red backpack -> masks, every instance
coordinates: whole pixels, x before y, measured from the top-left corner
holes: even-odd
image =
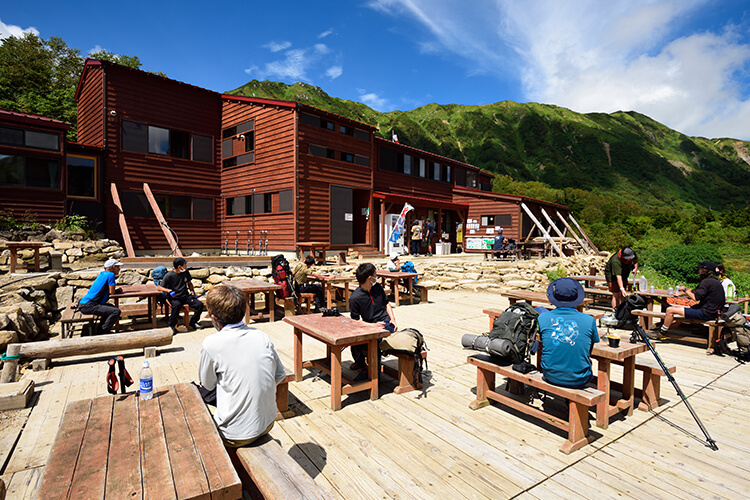
[[[281,253],[273,258],[271,262],[272,272],[272,276],[275,283],[281,287],[281,289],[276,291],[276,296],[280,298],[286,298],[293,295],[293,287],[291,281],[291,272],[289,264],[285,257]]]

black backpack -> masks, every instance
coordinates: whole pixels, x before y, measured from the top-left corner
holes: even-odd
[[[615,312],[615,317],[618,321],[616,328],[620,329],[624,329],[630,326],[632,327],[636,318],[632,313],[633,310],[646,308],[647,302],[645,298],[637,294],[629,294],[621,303],[617,308]]]
[[[380,341],[379,346],[380,351],[385,355],[396,353],[405,353],[414,357],[414,372],[412,375],[413,384],[417,382],[422,383],[422,374],[426,366],[426,361],[421,355],[428,350],[423,335],[417,330],[413,328],[407,328],[395,332]]]
[[[509,342],[509,353],[508,360],[515,364],[523,361],[527,361],[529,350],[529,341],[533,338],[537,331],[538,325],[537,319],[540,314],[530,304],[524,301],[519,301],[509,306],[493,323],[493,328],[488,334],[490,341],[497,339]]]

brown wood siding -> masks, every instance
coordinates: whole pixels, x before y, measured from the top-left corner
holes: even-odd
[[[457,194],[453,197],[455,202],[469,204],[469,208],[467,218],[480,221],[482,215],[511,215],[511,227],[503,226],[504,231],[504,236],[512,239],[520,240],[521,229],[520,206],[519,202],[497,200],[468,194]],[[494,226],[482,226],[477,230],[474,235],[469,234],[468,230],[464,229],[464,237],[481,237],[488,236],[485,229],[496,227]]]
[[[241,249],[246,249],[247,231],[252,230],[256,248],[260,237],[260,231],[268,231],[268,250],[280,251],[291,251],[295,249],[294,227],[295,217],[293,212],[279,213],[278,191],[294,190],[294,120],[295,116],[293,109],[235,101],[224,99],[222,106],[222,130],[252,120],[255,124],[255,154],[253,163],[226,168],[222,172],[222,192],[224,199],[254,194],[273,193],[272,199],[273,203],[272,213],[265,214],[225,216],[226,207],[222,206],[223,225],[222,242],[228,230],[230,243],[229,248],[233,251],[236,232],[240,231]],[[234,139],[233,150],[235,155],[244,153],[244,142]]]
[[[12,187],[2,186],[0,190],[0,211],[13,211],[13,217],[18,220],[22,220],[27,213],[38,222],[48,223],[62,219],[65,215],[65,200],[62,191],[56,190],[27,188],[16,186]]]
[[[214,221],[185,220],[165,218],[178,235],[180,248],[220,248],[220,213],[221,179],[218,165],[221,131],[221,102],[219,94],[192,87],[146,73],[112,65],[106,65],[107,102],[108,110],[116,110],[116,117],[107,114],[107,147],[104,160],[106,207],[106,234],[113,239],[122,240],[116,213],[109,190],[110,183],[115,182],[120,191],[143,191],[143,183],[147,182],[154,195],[169,194],[214,199]],[[121,125],[123,118],[151,125],[214,137],[214,163],[205,163],[159,155],[121,151]],[[169,247],[156,219],[144,219],[128,218],[128,226],[135,249],[164,249]]]
[[[330,184],[324,182],[312,181],[308,181],[299,184],[298,215],[299,222],[298,227],[297,241],[315,241],[330,242]]]
[[[77,104],[77,142],[104,147],[104,112],[108,112],[104,109],[103,66],[88,66],[85,70],[85,74],[81,83],[80,94]]]
[[[299,122],[298,126],[300,162],[299,167],[299,182],[316,181],[321,181],[359,189],[371,189],[371,169],[373,164],[372,151],[372,142],[359,139],[338,132],[339,123],[335,124],[335,130],[331,131],[320,127],[316,127]],[[340,160],[338,156],[340,152],[369,157],[370,166],[365,166]],[[309,148],[310,144],[332,149],[336,152],[336,157],[332,159],[309,154]]]
[[[374,187],[374,191],[381,191],[406,196],[410,195],[422,198],[444,201],[453,201],[453,187],[451,183],[429,180],[422,178],[390,171],[376,170],[375,174]],[[424,206],[425,201],[417,200],[414,202]]]

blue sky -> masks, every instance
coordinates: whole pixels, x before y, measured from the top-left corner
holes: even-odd
[[[165,72],[169,77],[216,91],[232,90],[252,79],[292,82],[303,81],[320,87],[332,96],[363,102],[380,111],[409,110],[430,103],[484,104],[506,100],[554,104],[582,112],[636,110],[688,135],[750,139],[750,2],[746,0],[374,0],[243,2],[158,1],[105,2],[36,0],[29,2],[5,2],[0,9],[0,37],[31,30],[46,38],[57,35],[84,54],[99,48],[140,58],[145,70]]]

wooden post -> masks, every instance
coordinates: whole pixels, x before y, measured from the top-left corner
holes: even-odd
[[[0,383],[7,383],[14,382],[17,374],[19,359],[10,359],[4,361],[2,373],[0,375]],[[6,349],[6,356],[15,356],[20,354],[20,349],[22,344],[9,344]]]
[[[552,239],[548,232],[546,231],[538,220],[533,214],[527,206],[522,201],[521,206],[526,212],[530,217],[534,223],[542,232],[544,237],[551,245],[556,252],[562,257],[565,257],[562,251]]]
[[[123,238],[123,242],[125,246],[128,257],[135,257],[134,249],[128,231],[126,221],[120,200],[116,185],[115,183],[111,183],[111,193],[114,204],[118,211],[118,220]]]
[[[593,250],[591,250],[588,243],[584,243],[579,237],[576,232],[572,229],[559,212],[560,211],[556,211],[556,213],[559,218],[574,237],[580,246],[589,254],[593,253]]]
[[[182,257],[183,255],[180,250],[175,239],[171,232],[155,199],[147,183],[143,183],[143,188],[150,205],[165,236],[175,256]]]
[[[544,209],[545,208],[540,207],[541,212],[550,225],[561,239],[565,239],[565,238],[564,234],[560,231],[554,223],[551,218],[548,214]]]
[[[569,217],[583,236],[588,242],[595,252],[598,253],[599,251],[598,249],[588,237],[577,222],[575,218],[573,217],[572,213],[569,213]]]

